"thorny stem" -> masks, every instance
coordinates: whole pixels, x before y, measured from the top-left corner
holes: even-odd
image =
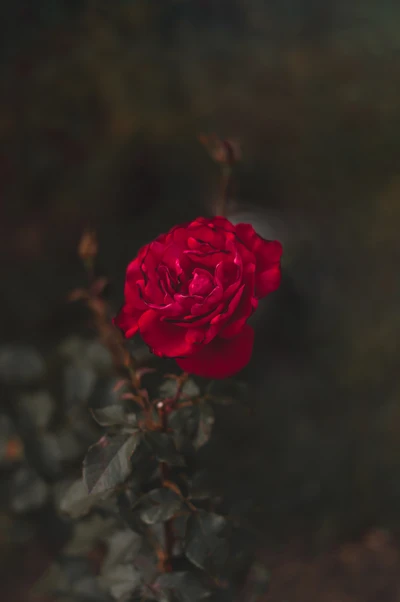
[[[96,291],[95,284],[94,256],[84,261],[88,279],[88,305],[93,313],[96,328],[104,345],[108,348],[111,354],[115,368],[120,369],[123,365],[128,371],[132,386],[137,396],[141,399],[144,406],[146,405],[146,401],[141,394],[140,389],[140,383],[137,376],[134,359],[128,350],[120,332],[114,326],[111,322],[109,315],[109,309],[107,303],[101,296],[100,292]]]
[[[187,374],[183,373],[179,380],[177,390],[173,398],[159,403],[158,405],[161,428],[163,432],[168,432],[168,416],[174,409],[181,395],[183,387],[187,378]],[[173,525],[173,518],[164,523],[165,547],[165,556],[163,560],[163,572],[172,572],[172,559],[175,540]],[[167,463],[163,462],[160,465],[162,481],[164,482],[169,480],[170,469]]]
[[[223,139],[222,143],[225,148],[227,157],[226,160],[222,166],[220,183],[219,188],[219,197],[217,203],[216,214],[223,217],[226,217],[226,210],[232,185],[232,176],[234,160],[235,160],[234,151],[230,142]]]
[[[228,166],[223,166],[220,183],[220,190],[217,209],[216,214],[219,216],[226,217],[226,208],[229,198],[229,194],[231,179],[231,168]]]

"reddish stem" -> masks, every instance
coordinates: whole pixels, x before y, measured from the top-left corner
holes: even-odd
[[[184,376],[181,379],[174,397],[159,404],[159,413],[161,424],[162,432],[168,432],[168,416],[174,409],[178,400],[180,398],[185,380]],[[173,518],[164,523],[165,547],[164,570],[166,572],[172,572],[172,559],[175,540],[173,525]],[[161,473],[162,481],[164,482],[169,480],[170,473],[170,469],[167,463],[163,462],[161,464]]]

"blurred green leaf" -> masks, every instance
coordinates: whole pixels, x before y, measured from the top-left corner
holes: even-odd
[[[141,503],[140,518],[148,525],[166,521],[172,518],[182,507],[182,500],[175,492],[167,488],[154,489],[142,498]]]
[[[178,381],[174,379],[167,379],[160,387],[159,392],[162,399],[174,398],[178,390]],[[200,390],[196,383],[191,379],[187,379],[182,387],[181,396],[187,398],[192,398],[196,397],[200,394]]]
[[[94,370],[83,363],[72,363],[64,370],[64,399],[67,410],[77,405],[80,405],[86,403],[92,392],[96,381],[96,374]]]
[[[102,588],[105,588],[116,601],[131,600],[130,594],[141,585],[142,581],[141,573],[130,564],[128,563],[114,566],[112,570],[104,574],[99,577],[99,582]]]
[[[47,502],[49,492],[46,484],[36,473],[33,469],[26,465],[19,468],[15,473],[11,482],[10,495],[10,501],[11,507],[14,512],[21,513],[32,511],[42,507]]]
[[[158,460],[166,463],[172,466],[184,466],[185,462],[183,457],[177,450],[173,438],[169,434],[160,432],[150,432],[145,435],[145,440]]]
[[[37,350],[33,347],[15,344],[11,345],[5,345],[0,347],[0,381],[17,384],[28,383],[36,381],[44,377],[46,370],[45,362]]]
[[[220,536],[226,525],[226,519],[218,514],[207,512],[203,510],[199,510],[189,518],[187,527],[185,553],[187,558],[197,567],[211,572],[223,566],[227,558],[229,551],[228,542]]]
[[[195,449],[198,449],[207,443],[210,438],[215,419],[213,409],[211,405],[205,402],[200,402],[202,403],[195,405],[199,415],[198,418],[198,427],[196,436],[193,442]]]
[[[78,518],[84,516],[90,512],[94,505],[111,494],[112,490],[109,490],[105,492],[101,492],[96,495],[89,493],[86,485],[81,478],[70,486],[63,498],[60,505],[60,510],[68,515],[72,518]]]
[[[83,479],[88,489],[89,493],[96,494],[113,489],[118,485],[124,482],[131,472],[131,457],[140,442],[141,434],[137,432],[131,435],[103,436],[97,443],[90,447],[83,463]]]
[[[198,449],[207,443],[211,435],[214,422],[214,412],[212,406],[206,402],[200,402],[192,405],[179,408],[172,412],[169,418],[168,423],[174,432],[174,437],[179,449],[185,442],[185,438],[190,440],[195,449]]]
[[[112,405],[104,408],[92,409],[91,412],[94,418],[99,425],[104,426],[108,426],[123,425],[126,421],[125,414],[122,406],[116,405]]]
[[[248,387],[246,383],[232,379],[211,380],[206,389],[206,393],[211,397],[214,402],[223,405],[229,405],[238,401],[246,403],[248,398]]]
[[[162,574],[158,577],[154,585],[155,590],[159,593],[159,598],[160,602],[196,602],[208,598],[211,593],[194,575],[188,572],[174,572]]]
[[[142,536],[128,529],[121,529],[116,531],[106,539],[107,549],[108,547],[107,554],[102,567],[102,574],[106,574],[112,572],[115,566],[132,562],[137,556],[142,548],[143,540]]]
[[[34,393],[21,395],[19,398],[19,406],[29,417],[32,423],[39,429],[45,429],[50,423],[55,407],[54,401],[47,391],[43,390]]]

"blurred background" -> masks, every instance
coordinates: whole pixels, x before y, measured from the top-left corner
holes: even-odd
[[[197,139],[202,132],[240,139],[244,158],[236,171],[236,209],[261,232],[271,232],[284,243],[284,283],[256,316],[256,348],[252,362],[239,377],[251,388],[245,411],[223,407],[216,428],[222,451],[211,458],[215,478],[228,498],[251,506],[261,535],[257,556],[270,568],[271,586],[263,599],[273,602],[400,601],[400,550],[397,537],[400,517],[400,383],[398,373],[400,323],[399,234],[400,212],[400,39],[398,33],[400,6],[392,0],[347,2],[342,0],[14,0],[0,6],[0,339],[0,567],[2,595],[7,602],[51,602],[52,594],[33,588],[74,534],[88,554],[90,567],[97,563],[95,540],[104,525],[88,520],[77,530],[56,511],[67,482],[77,474],[86,449],[99,435],[85,404],[108,393],[113,374],[109,356],[96,340],[81,305],[66,303],[69,291],[86,283],[76,250],[83,229],[89,225],[99,233],[99,274],[109,278],[108,298],[115,311],[121,305],[125,267],[141,245],[178,222],[211,212],[219,172]]]

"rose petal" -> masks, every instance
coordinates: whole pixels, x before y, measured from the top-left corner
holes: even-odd
[[[281,268],[280,264],[276,264],[267,270],[259,274],[256,274],[256,292],[259,299],[278,289],[281,281]]]
[[[258,302],[254,295],[254,285],[255,277],[254,272],[248,271],[245,275],[244,283],[243,285],[244,289],[243,293],[238,301],[234,298],[232,301],[233,308],[230,306],[227,312],[227,319],[223,319],[219,324],[219,330],[218,335],[224,338],[229,339],[236,336],[241,330],[256,308]],[[221,331],[221,326],[223,327]]]
[[[124,305],[120,310],[117,315],[113,320],[113,324],[121,330],[126,338],[132,338],[137,332],[139,327],[138,322],[143,312],[127,305]]]
[[[278,241],[267,241],[258,235],[250,224],[237,224],[236,231],[238,237],[248,249],[252,251],[256,260],[256,294],[259,299],[274,291],[278,288],[281,280],[281,273],[280,262],[282,254],[282,244]]]
[[[139,331],[144,341],[155,355],[162,357],[171,357],[173,358],[185,356],[193,352],[194,345],[193,341],[186,339],[186,330],[179,327],[167,321],[160,319],[160,313],[153,310],[148,310],[139,318]]]
[[[242,330],[235,338],[227,340],[217,337],[210,343],[202,347],[194,354],[182,359],[177,360],[178,366],[183,370],[192,374],[208,378],[220,379],[232,376],[238,372],[247,365],[251,358],[254,339],[254,331],[249,325],[245,325]]]
[[[207,226],[212,229],[216,229],[219,228],[226,231],[231,232],[235,232],[235,227],[229,220],[225,218],[220,216],[215,217],[211,218],[198,217],[190,224],[190,228],[195,228],[198,226]]]
[[[192,295],[207,296],[213,289],[213,278],[210,273],[206,270],[199,268],[195,268],[193,271],[193,277],[189,285],[189,294]]]

